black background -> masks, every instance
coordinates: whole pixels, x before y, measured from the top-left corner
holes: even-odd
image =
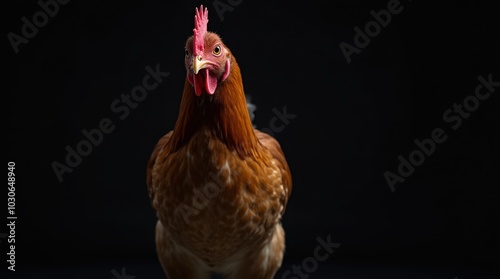
[[[4,85],[7,101],[6,142],[7,160],[16,162],[16,276],[22,278],[113,278],[112,269],[143,278],[164,278],[156,256],[154,242],[155,216],[148,199],[145,181],[146,164],[156,140],[174,126],[184,81],[183,46],[193,27],[194,8],[202,3],[209,8],[209,30],[217,32],[235,55],[241,67],[246,92],[257,106],[255,122],[258,128],[269,128],[275,109],[296,115],[283,129],[274,133],[286,154],[293,173],[294,188],[283,222],[287,237],[287,250],[283,266],[276,278],[286,269],[312,255],[318,237],[331,239],[342,245],[308,278],[495,278],[499,244],[498,216],[499,192],[499,87],[455,130],[443,118],[443,113],[474,93],[480,75],[499,81],[498,5],[496,1],[400,1],[402,9],[348,64],[338,45],[343,42],[353,45],[354,27],[364,28],[373,18],[369,11],[386,9],[388,1],[317,1],[289,2],[243,1],[219,17],[212,1],[186,1],[174,4],[166,1],[74,1],[65,5],[15,54],[7,36],[10,31],[21,36],[22,16],[30,18],[42,8],[34,1],[11,1],[3,4],[6,79]],[[116,128],[59,183],[51,165],[55,161],[64,163],[67,145],[74,147],[85,138],[81,131],[95,129],[103,118],[111,119]],[[434,128],[443,128],[448,138],[402,183],[397,183],[393,193],[384,177],[386,171],[397,173],[399,154],[404,157],[417,148],[413,140],[429,138]],[[147,67],[157,65],[170,75],[122,120],[110,108],[111,103],[142,83]],[[6,254],[6,239],[2,238],[2,255]]]

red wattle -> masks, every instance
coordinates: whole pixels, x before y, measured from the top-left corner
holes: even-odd
[[[198,74],[193,74],[193,78],[194,80],[193,85],[195,90],[195,94],[198,96],[200,96],[202,93],[202,89],[204,85],[203,78],[201,74],[200,73]]]
[[[209,95],[214,94],[218,84],[216,83],[218,82],[216,77],[212,76],[208,69],[203,69],[197,74],[188,74],[187,78],[189,82],[193,85],[194,89],[196,95],[199,96],[202,94],[204,88]]]
[[[204,69],[205,73],[205,88],[208,94],[214,94],[215,91],[217,87],[217,78],[211,75],[208,69]]]

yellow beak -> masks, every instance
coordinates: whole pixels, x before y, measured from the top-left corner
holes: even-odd
[[[212,64],[212,62],[207,60],[204,60],[201,55],[199,55],[195,57],[193,63],[193,70],[194,74],[198,74],[199,70],[206,68],[208,65]]]

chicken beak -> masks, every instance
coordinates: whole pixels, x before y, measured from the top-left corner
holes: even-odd
[[[195,57],[193,63],[193,70],[194,74],[198,74],[199,70],[206,68],[207,66],[211,64],[211,62],[207,60],[204,60],[201,55],[199,55]]]

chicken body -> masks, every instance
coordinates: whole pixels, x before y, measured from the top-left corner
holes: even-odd
[[[187,40],[186,47],[186,65],[187,75],[179,115],[174,129],[161,138],[153,150],[147,169],[147,181],[149,194],[158,218],[156,229],[156,243],[159,260],[169,279],[209,279],[212,273],[220,273],[228,279],[271,279],[280,267],[285,249],[285,237],[281,221],[291,190],[291,173],[280,145],[274,138],[253,128],[247,108],[240,70],[235,58],[216,34],[208,32],[203,36],[203,43],[208,49],[207,53],[196,52],[196,36]],[[212,61],[205,62],[210,53],[214,56]]]
[[[249,158],[241,159],[228,149],[225,144],[212,137],[209,130],[201,130],[181,149],[165,158],[163,163],[154,164],[152,172],[161,176],[161,180],[155,193],[154,206],[159,209],[156,235],[157,247],[160,260],[170,279],[183,278],[209,278],[211,271],[225,275],[229,278],[272,278],[281,264],[284,250],[284,233],[280,221],[288,191],[283,185],[280,168],[270,152],[263,148],[259,159]],[[267,134],[257,132],[264,141],[274,142]]]

